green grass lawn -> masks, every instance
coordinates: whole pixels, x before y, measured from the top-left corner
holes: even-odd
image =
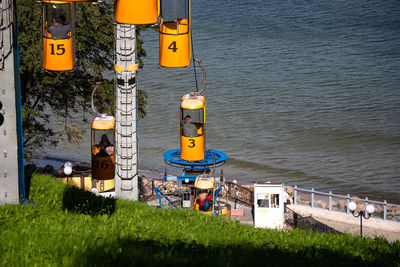
[[[6,205],[0,207],[0,266],[229,266],[376,266],[400,266],[400,242],[390,243],[382,239],[359,238],[343,234],[321,234],[304,230],[280,231],[259,229],[189,211],[177,210],[163,210],[147,206],[142,203],[102,198],[59,182],[49,176],[34,174],[30,184],[30,197],[36,203],[25,205]]]

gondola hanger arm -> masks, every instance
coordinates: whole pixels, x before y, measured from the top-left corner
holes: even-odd
[[[101,83],[102,82],[96,82],[96,85],[93,90],[91,96],[91,104],[92,110],[96,115],[96,116],[101,117],[105,117],[108,115],[105,113],[99,113],[96,109],[94,103],[94,95],[98,87]]]
[[[190,92],[189,94],[192,96],[203,95],[205,90],[206,84],[206,73],[203,65],[201,60],[197,58],[196,57],[195,62],[197,62],[198,63],[202,71],[203,75],[203,88],[198,92]]]

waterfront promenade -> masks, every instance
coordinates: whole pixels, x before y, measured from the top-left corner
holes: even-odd
[[[303,217],[312,217],[320,222],[329,226],[340,232],[356,235],[360,235],[360,218],[356,218],[351,214],[347,214],[343,212],[333,211],[329,211],[319,208],[314,208],[301,205],[288,205],[289,208]],[[386,239],[390,242],[400,240],[400,222],[392,221],[388,220],[384,221],[378,218],[371,218],[369,219],[363,219],[363,236],[374,237],[381,237]]]
[[[308,217],[312,218],[320,223],[332,228],[342,233],[346,233],[354,235],[359,235],[360,231],[360,219],[355,217],[351,214],[339,211],[331,211],[318,207],[312,207],[305,205],[298,204],[296,205],[288,205],[288,208],[302,217]],[[381,237],[387,239],[390,243],[400,239],[400,222],[389,220],[384,221],[380,218],[374,218],[367,219],[363,219],[363,237]],[[252,208],[246,204],[239,203],[238,208],[244,210],[244,216],[232,216],[232,219],[238,221],[243,224],[250,225],[254,224],[252,212]],[[163,178],[161,173],[153,171],[139,170],[140,174],[144,176],[148,179],[161,179]],[[284,229],[291,229],[290,225],[286,223]],[[233,207],[234,203],[229,200],[229,204]]]

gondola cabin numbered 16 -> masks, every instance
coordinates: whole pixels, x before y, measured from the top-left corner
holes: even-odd
[[[97,117],[93,120],[92,125],[91,141],[92,174],[92,179],[101,180],[106,180],[113,179],[115,171],[114,150],[114,132],[115,118],[111,116],[103,116],[101,117]]]
[[[205,128],[206,116],[205,97],[201,95],[193,95],[187,94],[182,97],[180,107],[181,108],[180,117],[181,121],[180,142],[181,159],[188,161],[198,161],[204,159],[205,151]]]
[[[47,70],[56,71],[66,71],[74,69],[75,59],[75,3],[66,1],[62,1],[42,0],[43,16],[42,30],[43,42],[43,68]]]

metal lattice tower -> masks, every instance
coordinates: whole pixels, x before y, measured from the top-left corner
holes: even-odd
[[[117,197],[133,200],[138,200],[138,183],[137,130],[137,99],[136,72],[138,65],[136,61],[136,32],[135,25],[121,24],[117,24],[115,33],[116,45],[115,49],[116,57],[115,67],[116,73],[116,115],[115,130],[116,134],[115,173],[115,192]]]
[[[19,76],[18,55],[17,33],[15,9],[15,0],[0,0],[0,204],[16,204],[25,199],[23,159],[22,120]]]

